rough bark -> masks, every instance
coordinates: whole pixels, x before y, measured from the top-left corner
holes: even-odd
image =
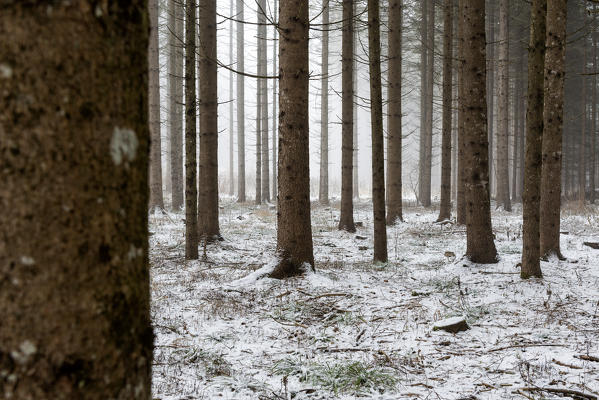
[[[358,60],[356,56],[358,45],[358,30],[355,26],[355,23],[352,23],[353,41],[352,55],[353,63],[352,80],[353,84],[352,88],[353,98],[352,102],[353,106],[353,153],[353,198],[357,200],[359,199],[359,178],[358,155],[359,150],[358,141],[358,124],[356,123],[358,115],[357,100],[359,84],[357,77],[358,67]],[[357,15],[357,11],[358,1],[352,1],[353,5],[353,16]]]
[[[560,245],[560,218],[561,186],[563,112],[564,94],[566,31],[567,0],[547,0],[547,23],[544,86],[545,101],[542,152],[541,201],[540,228],[541,255],[545,257],[554,254],[561,258]]]
[[[433,128],[434,75],[435,31],[435,0],[425,0],[429,2],[427,9],[428,15],[427,32],[427,45],[426,82],[425,125],[424,160],[423,178],[421,180],[423,184],[422,188],[421,203],[424,207],[430,207],[432,203],[431,198],[432,170],[432,150]]]
[[[314,268],[314,261],[311,229],[309,171],[309,57],[308,48],[309,18],[308,14],[309,4],[308,0],[280,0],[279,27],[279,86],[279,139],[278,188],[279,197],[277,217],[277,250],[280,260],[277,266],[270,276],[276,278],[281,278],[301,274],[308,268]]]
[[[197,150],[196,146],[197,142],[196,133],[196,87],[195,83],[196,79],[195,59],[196,45],[196,33],[195,26],[196,12],[195,0],[186,0],[185,7],[185,217],[185,237],[186,241],[185,248],[185,255],[186,259],[198,259],[198,225],[197,202],[198,198],[197,193]]]
[[[328,77],[329,71],[329,0],[323,0],[322,21],[323,26],[322,37],[321,64],[322,79],[321,80],[321,119],[320,128],[321,132],[320,139],[320,168],[319,191],[319,203],[325,205],[329,205],[329,161],[328,150],[329,143],[328,134],[328,127],[329,99],[328,101],[329,81]]]
[[[497,252],[494,244],[490,212],[490,198],[488,182],[488,146],[487,123],[486,84],[486,63],[485,4],[485,0],[461,0],[460,4],[463,27],[463,54],[464,58],[463,75],[464,92],[463,101],[464,114],[465,166],[465,187],[467,238],[467,250],[466,255],[473,263],[492,263],[497,262]]]
[[[342,178],[340,219],[339,224],[339,229],[351,232],[355,232],[355,227],[353,217],[353,183],[354,167],[353,163],[354,155],[354,71],[354,52],[353,11],[354,9],[353,0],[343,0],[342,53],[342,165],[341,172]]]
[[[198,220],[199,236],[209,241],[220,237],[219,223],[218,190],[218,120],[217,116],[218,102],[217,94],[216,9],[216,0],[199,0],[199,25],[200,35],[199,50],[200,92],[199,96],[200,102],[199,106],[200,118],[200,158],[198,212]]]
[[[149,66],[149,75],[148,79],[149,85],[149,119],[151,136],[150,155],[150,193],[149,210],[151,211],[157,208],[164,209],[162,182],[161,139],[160,118],[160,89],[158,41],[158,0],[150,0],[148,3],[150,34],[149,39],[148,62]]]
[[[380,54],[381,50],[380,39],[380,16],[378,0],[368,0],[368,32],[369,54],[370,89],[371,123],[372,153],[372,187],[374,230],[374,262],[387,262],[387,243],[385,209],[385,188],[384,165],[384,145],[382,103],[381,67]]]
[[[276,201],[278,196],[277,191],[277,128],[278,124],[277,117],[277,79],[271,81],[273,86],[272,95],[273,100],[272,105],[272,116],[273,120],[272,125],[272,197],[273,201]],[[277,39],[277,28],[273,26],[273,36],[274,42],[272,52],[272,75],[277,76],[277,45],[276,47]],[[278,7],[277,0],[274,0],[275,22],[277,21]]]
[[[458,55],[457,60],[458,82],[458,169],[457,178],[458,182],[457,195],[456,219],[458,224],[462,225],[466,225],[466,209],[465,186],[466,182],[465,177],[466,152],[464,131],[465,127],[464,123],[465,119],[464,96],[464,49],[465,45],[464,30],[464,21],[462,17],[462,2],[465,0],[459,0],[458,13]]]
[[[99,4],[84,0],[74,3],[56,2],[49,13],[48,2],[4,2],[0,16],[0,36],[6,38],[0,44],[0,207],[0,345],[0,399],[148,399],[151,395],[151,367],[153,339],[150,317],[148,250],[148,162],[150,134],[148,120],[148,9],[145,1],[114,2]]]
[[[585,74],[587,73],[586,67],[587,61],[587,50],[585,45],[583,45],[584,49],[583,63],[581,81],[582,81],[581,106],[581,113],[582,125],[579,145],[578,164],[578,182],[579,186],[578,191],[578,198],[579,206],[583,207],[585,202],[586,180],[586,153],[587,107],[587,83]],[[586,18],[586,12],[584,14]]]
[[[497,142],[497,166],[496,164],[497,190],[496,201],[497,207],[502,207],[506,211],[511,211],[511,204],[509,182],[509,14],[509,0],[499,0],[499,7],[498,70],[498,119]]]
[[[261,192],[261,201],[265,203],[270,202],[270,172],[269,149],[269,129],[268,106],[268,90],[267,79],[262,78],[258,80],[259,90],[261,93],[261,99],[260,116],[261,122],[260,126],[261,130]],[[267,76],[267,45],[266,14],[266,0],[258,0],[258,22],[263,25],[258,25],[258,38],[260,43],[258,76]]]
[[[495,11],[496,5],[496,0],[489,0],[488,9],[488,16],[489,36],[487,42],[487,107],[488,113],[487,118],[488,122],[489,158],[489,185],[491,196],[493,198],[493,193],[496,183],[495,154],[494,150],[495,132],[494,130],[495,126],[494,120],[495,114],[495,96],[496,54],[496,15]]]
[[[531,11],[531,26],[530,41],[528,53],[528,84],[526,122],[526,142],[524,174],[523,213],[523,242],[521,276],[524,280],[531,277],[542,277],[542,272],[540,266],[540,235],[539,231],[540,205],[541,194],[540,190],[542,161],[543,118],[544,100],[543,81],[545,60],[546,14],[546,0],[533,0]]]
[[[238,202],[242,203],[246,201],[246,187],[245,164],[245,81],[243,73],[245,69],[244,64],[244,4],[243,0],[236,0],[236,17],[239,22],[237,22],[236,43],[237,62],[236,67],[240,73],[236,77],[237,107],[237,134],[238,138],[237,143],[237,190]]]
[[[183,207],[184,196],[183,195],[183,127],[183,72],[183,8],[179,0],[169,0],[169,15],[168,19],[169,31],[169,72],[168,87],[169,93],[170,161],[171,183],[171,206],[173,210],[178,211]]]
[[[594,204],[596,195],[595,191],[596,185],[596,160],[597,146],[596,142],[597,132],[597,75],[597,26],[597,7],[594,3],[593,8],[592,42],[593,44],[593,68],[591,80],[592,81],[591,100],[591,109],[592,115],[591,124],[591,152],[589,184],[590,188],[590,196],[589,200],[591,204]]]
[[[451,149],[452,145],[451,141],[452,131],[452,87],[453,35],[453,0],[445,0],[444,7],[444,32],[443,55],[443,110],[442,133],[441,178],[441,195],[440,210],[437,221],[449,220],[451,216]]]
[[[229,102],[228,106],[229,114],[229,195],[234,197],[235,189],[234,162],[234,100],[233,102],[234,95],[233,72],[232,69],[229,73]],[[233,35],[234,27],[233,20],[229,20],[229,57],[230,65],[234,65],[233,48]],[[234,0],[230,0],[230,15],[232,16],[234,12]]]
[[[426,116],[427,78],[427,66],[428,58],[427,56],[428,50],[427,46],[428,42],[427,38],[428,34],[428,14],[429,0],[422,0],[420,3],[421,7],[420,42],[420,115],[419,140],[419,164],[417,201],[422,204],[423,200],[426,154],[425,150],[426,144]]]
[[[262,117],[261,119],[262,113],[261,109],[262,107],[262,93],[260,81],[258,78],[256,81],[256,116],[255,114],[256,126],[255,155],[256,160],[255,183],[255,204],[258,205],[262,204],[262,165],[261,161],[262,155]],[[257,70],[260,70],[260,57],[261,49],[258,50],[257,66]],[[257,47],[261,47],[260,42]]]

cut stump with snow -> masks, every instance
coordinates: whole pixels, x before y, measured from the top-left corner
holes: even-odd
[[[464,317],[453,317],[447,319],[441,320],[434,323],[433,327],[433,331],[437,331],[442,330],[451,333],[456,333],[470,329]]]

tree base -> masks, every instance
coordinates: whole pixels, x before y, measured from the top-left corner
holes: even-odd
[[[298,264],[287,258],[282,258],[272,271],[266,276],[273,279],[284,279],[302,275],[307,272],[306,267],[307,263]],[[314,266],[310,265],[312,271],[315,271]]]

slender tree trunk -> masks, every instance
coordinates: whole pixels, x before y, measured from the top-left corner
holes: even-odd
[[[199,21],[200,34],[199,57],[200,85],[200,160],[198,218],[200,236],[209,241],[220,237],[219,220],[218,167],[218,120],[217,115],[218,101],[217,94],[216,9],[216,0],[200,0],[199,5],[200,16]]]
[[[151,212],[156,208],[164,208],[162,185],[161,146],[160,113],[160,91],[158,41],[158,0],[150,0],[148,5],[150,28],[148,59],[149,69],[149,119],[151,135],[150,170],[150,197],[149,208]]]
[[[585,75],[587,72],[586,68],[587,60],[587,49],[583,44],[584,50],[582,74],[581,78],[582,84],[582,97],[581,102],[582,108],[581,112],[582,124],[579,147],[578,166],[578,180],[579,186],[578,193],[579,197],[578,199],[580,207],[584,206],[585,201],[586,181],[586,140],[587,118],[587,84]],[[584,13],[584,14],[586,18],[586,13]]]
[[[169,96],[170,132],[170,167],[172,187],[171,195],[172,197],[172,209],[176,211],[180,210],[183,206],[183,157],[182,153],[183,145],[183,49],[183,8],[179,0],[170,0],[169,3],[169,47],[170,51],[169,62],[169,78],[168,82]]]
[[[464,92],[463,101],[464,112],[465,165],[466,194],[467,256],[473,263],[492,263],[497,262],[497,253],[493,239],[490,211],[490,198],[488,182],[488,148],[486,86],[486,65],[485,52],[486,43],[485,24],[485,0],[461,0],[460,4],[463,27],[463,34],[462,41],[469,39],[467,43],[462,43],[464,60],[463,73]]]
[[[340,219],[339,224],[339,229],[351,232],[355,232],[355,227],[353,217],[353,176],[354,168],[353,164],[354,154],[354,70],[354,28],[353,11],[354,9],[353,0],[343,0],[343,6],[342,49],[342,165],[341,172],[342,178]]]
[[[196,11],[195,0],[186,0],[185,7],[185,117],[185,213],[186,217],[185,222],[185,236],[186,240],[185,255],[186,259],[198,259],[198,236],[197,189],[197,174],[196,103],[196,88],[195,84],[196,80],[195,71],[196,33],[195,29]]]
[[[593,44],[593,74],[591,78],[592,84],[591,97],[592,95],[591,104],[592,117],[591,120],[592,127],[591,128],[591,164],[589,170],[590,174],[589,178],[590,184],[590,203],[594,205],[596,195],[595,191],[596,177],[596,156],[597,148],[596,144],[597,130],[597,79],[596,79],[598,71],[597,70],[597,7],[594,3],[593,8],[592,42]]]
[[[527,103],[526,99],[527,97],[524,92],[524,88],[527,83],[527,72],[525,60],[525,53],[528,49],[521,45],[521,54],[519,66],[520,81],[520,85],[522,85],[520,98],[518,99],[519,107],[519,129],[520,133],[519,166],[520,164],[518,183],[518,197],[523,202],[524,185],[525,175],[525,148],[526,126],[526,117]]]
[[[544,91],[545,95],[544,128],[542,150],[541,205],[540,226],[541,256],[549,256],[554,254],[561,258],[560,245],[560,213],[561,193],[560,176],[561,178],[563,116],[566,32],[567,0],[547,0],[547,24]]]
[[[81,0],[77,6],[62,2],[53,4],[50,14],[47,2],[4,2],[0,16],[0,36],[7,39],[0,43],[2,94],[0,98],[0,194],[3,210],[0,214],[0,369],[0,399],[148,399],[151,395],[151,368],[153,337],[150,316],[148,249],[148,156],[150,149],[148,90],[148,16],[147,1],[134,1],[112,4],[110,11],[104,6]]]
[[[462,9],[464,0],[458,0],[459,4],[458,11],[458,69],[458,153],[458,179],[457,202],[457,223],[461,225],[466,225],[466,200],[465,196],[466,190],[466,181],[465,168],[466,164],[465,127],[464,89],[465,85],[464,78],[464,49],[465,45],[464,28],[464,20],[462,14]]]
[[[353,22],[351,27],[352,31],[353,39],[352,58],[353,65],[352,76],[352,105],[353,117],[352,121],[353,129],[353,192],[353,198],[357,200],[359,199],[359,180],[358,157],[359,148],[358,143],[358,124],[356,123],[358,114],[357,101],[359,83],[357,78],[358,68],[358,61],[356,56],[358,45],[358,30]],[[353,12],[352,17],[357,16],[357,9],[358,1],[353,0]]]
[[[419,151],[419,161],[418,190],[417,201],[424,206],[425,168],[426,160],[426,146],[427,126],[426,122],[427,112],[427,80],[428,76],[427,72],[428,54],[428,9],[430,0],[421,0],[421,23],[420,32],[421,36],[420,73],[420,116]]]
[[[426,0],[428,3],[427,13],[428,11],[427,38],[427,55],[426,72],[427,76],[426,81],[425,127],[425,143],[424,154],[425,158],[424,171],[423,192],[421,200],[423,207],[431,207],[432,159],[433,118],[434,74],[434,52],[435,48],[434,43],[435,34],[434,30],[435,26],[435,4],[434,0]]]
[[[277,128],[278,124],[277,113],[277,79],[272,80],[273,89],[272,116],[273,120],[272,127],[272,190],[272,197],[273,201],[277,201]],[[272,68],[272,75],[276,77],[278,73],[277,56],[277,27],[273,27],[273,39]],[[278,7],[277,0],[274,0],[274,13],[275,23],[276,23],[278,12]]]
[[[452,34],[453,38],[452,49],[452,110],[453,114],[452,121],[452,164],[451,168],[452,174],[452,201],[454,202],[456,209],[456,216],[457,218],[458,198],[458,115],[459,101],[458,94],[458,45],[459,41],[458,26],[458,1],[454,0],[452,13],[453,17],[452,26],[453,24],[453,30]]]
[[[261,129],[262,121],[262,94],[260,79],[256,79],[256,118],[256,147],[255,151],[256,161],[255,203],[257,205],[262,204],[262,165],[261,161],[262,153],[262,127]],[[258,38],[258,51],[257,70],[261,72],[260,64],[261,44]]]
[[[234,77],[233,71],[229,71],[229,103],[228,107],[229,111],[229,195],[234,197],[235,189],[234,162],[234,102],[233,100],[234,96],[233,85]],[[229,55],[230,65],[234,66],[233,47],[233,31],[234,29],[233,20],[229,20]],[[234,10],[234,0],[230,0],[230,15],[233,16]]]
[[[497,207],[503,207],[505,211],[511,211],[511,207],[509,181],[509,0],[500,0],[499,5],[499,20],[498,89],[498,121],[497,144],[497,195],[496,197]]]
[[[322,70],[321,89],[321,131],[320,154],[320,169],[319,192],[319,203],[325,205],[329,205],[329,166],[328,147],[329,143],[328,136],[328,116],[329,110],[328,99],[329,81],[328,77],[329,71],[329,63],[328,59],[329,55],[329,0],[323,0],[322,21],[323,26],[322,37],[322,42],[321,65]]]
[[[258,79],[259,90],[261,93],[261,98],[262,104],[260,109],[261,127],[261,191],[261,201],[266,203],[270,202],[270,180],[269,141],[268,96],[267,79]],[[259,9],[258,12],[258,22],[263,25],[258,25],[258,35],[261,48],[259,59],[259,67],[258,71],[260,76],[267,76],[267,43],[266,14],[266,0],[258,0]]]
[[[244,47],[245,43],[244,38],[244,4],[243,0],[236,0],[236,18],[238,19],[237,28],[237,50],[237,70],[241,73],[236,75],[237,95],[237,136],[238,134],[237,149],[238,169],[237,173],[238,195],[238,202],[242,203],[246,201],[246,187],[245,164],[245,80],[243,75],[244,71]]]
[[[443,56],[444,63],[443,70],[443,111],[442,134],[441,185],[441,197],[440,212],[437,220],[440,221],[451,219],[451,161],[452,109],[452,66],[453,56],[452,52],[453,38],[453,0],[445,0],[444,7],[444,33]]]
[[[278,187],[279,197],[277,219],[277,249],[280,260],[271,277],[282,278],[303,273],[306,268],[314,268],[314,261],[311,228],[309,170],[309,60],[308,41],[309,21],[309,0],[280,0],[279,41],[280,78],[279,101],[280,112],[279,131],[279,142]]]
[[[489,186],[492,199],[496,183],[495,154],[494,150],[495,132],[494,130],[495,126],[494,121],[495,113],[495,70],[497,60],[495,59],[496,51],[496,19],[495,8],[496,0],[489,0],[489,15],[488,19],[489,29],[489,37],[487,41],[487,49],[488,53],[487,62],[487,101],[488,117],[487,115],[488,125],[489,155]]]
[[[388,55],[389,59],[388,86],[388,119],[387,154],[387,221],[390,225],[403,220],[402,211],[402,101],[402,26],[403,0],[391,0],[389,4],[389,41]]]
[[[378,0],[368,0],[368,28],[370,87],[371,121],[372,149],[372,188],[374,223],[374,262],[387,262],[387,243],[385,209],[384,149],[382,102],[381,68],[380,55],[381,50],[380,39],[380,16]]]
[[[514,85],[512,99],[512,129],[513,133],[512,146],[512,179],[510,183],[511,185],[511,202],[515,204],[518,200],[518,172],[520,167],[519,163],[520,139],[521,133],[519,129],[520,108],[520,97],[522,96],[520,82],[518,81],[519,77],[517,69],[514,78]]]

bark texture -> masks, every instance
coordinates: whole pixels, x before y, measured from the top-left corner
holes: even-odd
[[[199,236],[209,241],[220,238],[219,222],[218,193],[218,120],[217,116],[218,102],[217,96],[216,33],[216,0],[200,0],[199,5],[200,16],[199,20],[200,38],[199,46],[200,100],[199,110],[200,114],[200,157],[198,213]]]
[[[402,209],[402,103],[401,95],[402,89],[402,17],[403,7],[402,0],[391,0],[389,4],[389,38],[388,55],[389,59],[388,84],[388,122],[387,145],[387,221],[390,225],[403,220]]]
[[[5,39],[0,44],[0,182],[0,311],[0,399],[77,399],[90,400],[117,399],[148,399],[151,395],[151,368],[153,336],[150,320],[147,207],[149,198],[148,163],[150,131],[148,121],[148,23],[147,2],[134,0],[127,2],[57,2],[49,9],[47,2],[4,2],[0,16],[0,35]]]
[[[354,55],[353,8],[354,10],[353,0],[343,0],[342,52],[342,164],[341,173],[342,177],[340,221],[339,222],[339,229],[351,232],[356,232],[353,216],[353,195],[354,189],[353,184],[354,166],[353,164],[354,158],[354,82],[353,78],[354,62]]]
[[[372,157],[372,186],[374,229],[374,262],[387,262],[387,243],[385,209],[385,188],[384,165],[384,145],[382,103],[381,67],[380,54],[381,50],[380,39],[380,13],[378,0],[368,0],[368,31],[369,53],[370,91],[371,119]]]
[[[279,141],[278,188],[279,198],[277,216],[277,249],[280,261],[270,277],[281,278],[301,274],[308,268],[314,268],[314,261],[311,228],[309,171],[309,78],[308,39],[309,31],[308,0],[280,0],[279,41],[279,59],[280,63],[279,74],[280,83],[279,104],[280,109],[279,120]]]
[[[458,77],[458,164],[457,182],[458,180],[457,197],[456,217],[458,225],[466,225],[466,199],[465,195],[466,191],[465,187],[466,183],[465,176],[466,155],[465,136],[465,127],[464,123],[465,119],[464,96],[464,49],[466,41],[464,35],[464,19],[462,14],[463,2],[466,0],[459,0],[458,11],[458,59],[457,63]]]
[[[498,77],[498,120],[497,143],[497,191],[496,202],[498,207],[503,207],[505,211],[511,211],[511,203],[509,183],[509,0],[500,0],[499,5],[499,12]]]
[[[562,147],[563,117],[564,94],[566,31],[567,0],[547,0],[547,6],[546,47],[544,85],[544,127],[542,149],[541,204],[540,225],[540,237],[541,255],[546,257],[554,254],[561,258],[560,245],[560,218]]]
[[[540,254],[540,236],[539,229],[540,207],[540,193],[542,158],[543,118],[544,99],[543,84],[545,57],[546,14],[546,0],[533,0],[531,11],[531,26],[528,68],[528,87],[526,121],[526,140],[523,203],[523,243],[521,277],[525,279],[532,277],[542,277],[539,258]]]
[[[467,249],[466,256],[474,263],[492,263],[497,262],[497,253],[494,242],[491,223],[488,166],[487,109],[486,98],[486,75],[485,0],[461,0],[460,9],[463,26],[463,54],[464,58],[463,73],[464,94],[463,99],[464,116],[465,168],[464,172],[465,176],[466,221],[467,229]]]
[[[164,204],[162,186],[161,136],[160,107],[160,89],[158,39],[158,0],[149,0],[148,3],[150,34],[149,39],[148,62],[149,66],[149,94],[148,98],[149,104],[149,119],[151,136],[150,155],[150,196],[149,209],[153,210],[156,208],[164,209]]]
[[[236,0],[236,18],[238,18],[236,35],[237,45],[236,49],[237,57],[237,70],[241,73],[236,76],[237,107],[237,134],[238,138],[237,145],[237,190],[238,202],[242,203],[246,201],[246,187],[245,164],[245,98],[244,61],[244,4],[243,0]]]
[[[269,129],[268,106],[268,90],[267,79],[262,78],[258,80],[259,89],[261,96],[260,118],[261,142],[261,202],[270,203],[270,172],[269,149]],[[266,0],[258,0],[258,22],[263,25],[258,26],[258,36],[260,44],[259,56],[258,75],[263,76],[267,76],[267,42],[266,17],[265,13],[267,9]]]
[[[168,20],[169,32],[168,40],[169,42],[169,76],[168,81],[169,103],[170,159],[171,187],[171,208],[176,211],[182,209],[184,200],[183,191],[183,158],[182,154],[183,148],[183,57],[183,9],[179,0],[170,0]]]
[[[451,141],[452,131],[452,66],[453,56],[452,52],[453,48],[453,0],[445,0],[444,9],[444,33],[443,56],[443,110],[442,133],[441,177],[441,201],[438,221],[449,220],[451,216],[451,151],[452,145]]]
[[[329,0],[323,0],[322,21],[323,26],[322,37],[321,65],[322,70],[321,89],[321,124],[320,159],[319,201],[321,205],[329,205],[329,151],[328,128],[329,98],[328,100],[329,80],[328,76],[329,72]]]
[[[196,43],[196,31],[195,27],[196,11],[195,0],[186,0],[185,7],[185,217],[185,236],[186,240],[185,249],[185,255],[186,259],[198,259],[198,226],[197,203],[198,198],[197,193],[197,141],[196,134],[196,74],[195,63]]]

